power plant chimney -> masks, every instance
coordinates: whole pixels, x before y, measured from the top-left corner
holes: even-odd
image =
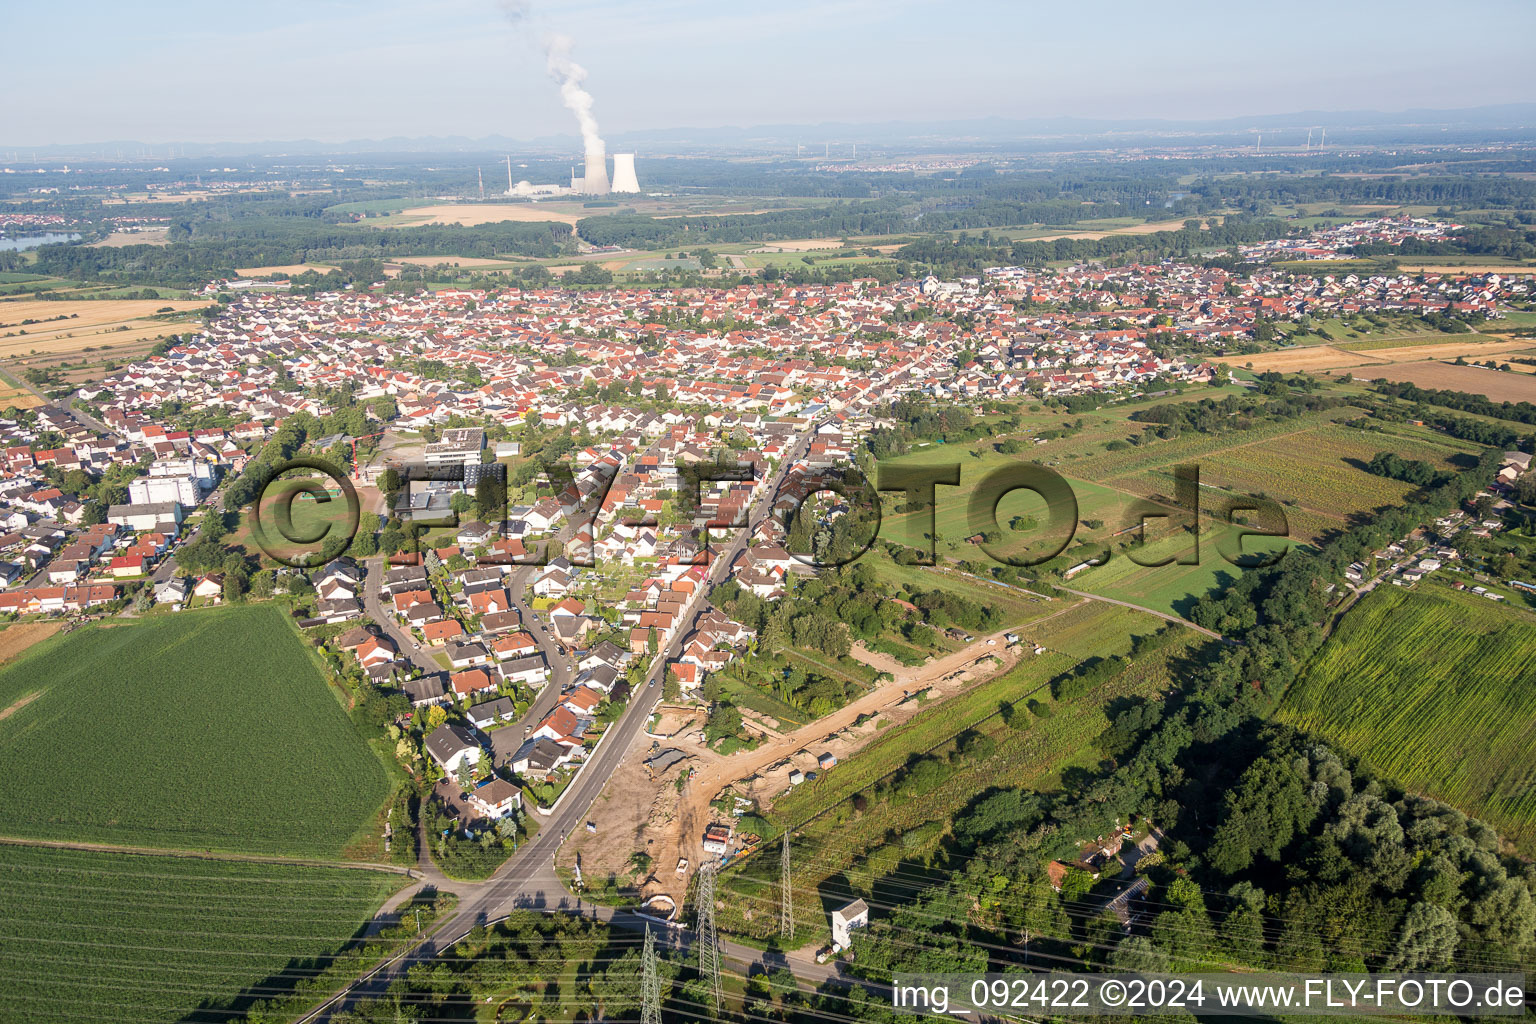
[[[635,154],[631,153],[620,153],[614,155],[613,174],[611,191],[615,193],[638,193],[640,189],[636,175],[634,162]]]
[[[582,194],[599,196],[608,194],[610,190],[606,162],[605,150],[600,147],[589,147],[586,153],[584,176],[582,180]]]

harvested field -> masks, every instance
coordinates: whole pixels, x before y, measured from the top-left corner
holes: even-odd
[[[1351,367],[1387,361],[1377,358],[1377,352],[1368,353],[1347,351],[1331,346],[1319,345],[1241,357],[1243,366],[1259,371],[1296,372]]]
[[[132,232],[122,231],[115,231],[100,241],[92,243],[87,247],[121,247],[133,245],[165,245],[168,241],[168,228],[161,227]]]
[[[1523,275],[1536,274],[1536,266],[1526,265],[1469,264],[1464,265],[1444,264],[1416,264],[1402,265],[1400,269],[1404,273],[1444,274],[1450,275],[1467,274],[1498,273],[1502,275]]]
[[[37,396],[23,388],[11,385],[0,379],[0,410],[14,406],[20,409],[31,408],[42,403]]]
[[[587,213],[530,204],[444,204],[408,209],[376,226],[408,226],[412,224],[453,224],[467,226],[506,221],[535,223],[544,222],[558,222],[573,225]]]
[[[1482,395],[1494,401],[1536,402],[1536,381],[1526,374],[1508,373],[1475,366],[1462,366],[1441,362],[1423,362],[1419,363],[1402,363],[1371,367],[1369,377],[1398,381],[1405,381],[1422,387],[1447,389]]]
[[[186,323],[153,319],[157,312],[166,309],[176,312],[200,309],[209,303],[204,301],[140,300],[83,300],[77,301],[12,300],[0,302],[0,359],[32,353],[73,354],[88,348],[119,347],[187,331]]]
[[[30,622],[13,624],[0,631],[0,663],[8,662],[33,645],[54,634],[61,627],[62,623],[56,622]]]
[[[843,249],[843,243],[841,239],[833,238],[819,238],[782,241],[778,241],[748,250],[749,253],[794,252]]]
[[[324,274],[335,268],[326,265],[306,263],[296,264],[263,266],[242,268],[237,268],[238,273],[247,277],[262,277],[280,274],[295,276],[310,271]]]
[[[1297,372],[1371,366],[1417,360],[1452,359],[1458,356],[1481,360],[1530,347],[1529,340],[1498,340],[1479,335],[1467,335],[1464,340],[1448,340],[1443,336],[1432,336],[1419,344],[1404,338],[1402,344],[1384,347],[1347,348],[1343,345],[1315,345],[1240,357],[1240,365],[1259,371]]]
[[[1150,222],[1105,230],[1094,230],[1074,231],[1027,237],[1020,240],[1032,242],[1062,239],[1100,239],[1114,235],[1139,235],[1178,230],[1183,227],[1183,219],[1154,222]]]
[[[1372,349],[1370,355],[1388,359],[1397,362],[1419,360],[1452,359],[1458,356],[1481,360],[1530,347],[1530,340],[1499,341],[1495,340],[1477,340],[1473,340]]]

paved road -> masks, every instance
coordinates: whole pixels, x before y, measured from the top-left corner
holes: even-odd
[[[418,645],[413,637],[394,615],[393,608],[384,604],[381,594],[384,572],[384,556],[378,555],[365,560],[366,572],[363,596],[364,611],[394,642],[400,654],[424,672],[431,673],[443,671],[443,667],[425,650]]]
[[[197,539],[200,533],[200,526],[194,526],[180,537],[168,556],[161,561],[152,575],[152,586],[165,582],[174,575],[181,575],[174,553],[176,549]],[[233,473],[222,479],[212,495],[199,506],[199,511],[215,506],[222,512],[227,511],[225,504],[228,487],[233,478]]]
[[[65,399],[64,407],[77,422],[103,435],[113,436],[114,432],[106,424],[87,413],[75,403],[81,400],[78,390]]]
[[[587,906],[565,889],[555,872],[553,859],[571,829],[581,827],[590,808],[611,775],[630,753],[661,697],[665,664],[679,654],[683,640],[708,604],[709,593],[729,576],[729,567],[750,542],[752,532],[769,515],[790,466],[807,450],[813,433],[806,432],[795,443],[748,513],[748,523],[714,559],[706,583],[686,613],[686,622],[654,660],[645,681],[632,696],[624,715],[614,723],[553,814],[544,820],[538,834],[515,853],[492,878],[484,882],[451,885],[461,898],[454,914],[439,923],[422,944],[302,1020],[322,1020],[362,999],[379,997],[412,966],[430,961],[475,925],[498,919],[514,909],[577,910],[623,927],[641,921],[633,915],[606,907]],[[817,965],[812,959],[784,957],[782,962],[808,983],[818,984],[837,975],[836,965]],[[727,957],[754,964],[766,958],[762,951],[722,941]]]
[[[51,398],[35,388],[21,376],[4,373],[3,377],[36,397],[42,404],[62,408],[74,418],[77,422],[101,435],[111,437],[116,436],[114,431],[104,423],[85,412],[75,404],[80,398],[78,390],[72,393],[61,402]]]
[[[570,657],[560,652],[560,646],[548,624],[533,610],[527,599],[527,588],[542,567],[529,566],[515,570],[509,575],[507,583],[513,607],[536,642],[550,669],[550,677],[518,722],[493,731],[490,735],[492,741],[493,759],[498,766],[505,766],[519,747],[527,732],[553,710],[563,693],[573,680],[576,673]]]

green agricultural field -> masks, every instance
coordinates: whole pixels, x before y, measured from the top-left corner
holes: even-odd
[[[1281,719],[1339,744],[1410,789],[1445,800],[1490,823],[1529,852],[1536,842],[1536,664],[1529,655],[1536,647],[1536,618],[1431,580],[1410,593],[1395,587],[1379,588],[1348,613],[1302,677],[1287,694],[1278,712]]]
[[[0,905],[0,929],[8,940],[0,945],[0,1023],[131,1021],[139,1022],[226,1021],[245,1008],[252,994],[279,995],[301,972],[314,971],[313,958],[328,956],[343,947],[405,878],[380,872],[8,846],[0,846],[0,880],[7,897]]]
[[[325,212],[343,212],[365,214],[393,214],[412,207],[424,205],[425,201],[421,199],[381,199],[346,202],[328,207]]]
[[[267,605],[210,609],[82,628],[45,641],[0,671],[0,710],[27,700],[0,723],[0,775],[8,779],[0,817],[0,835],[334,858],[365,827],[389,793],[387,772],[329,691],[316,660],[279,607]]]

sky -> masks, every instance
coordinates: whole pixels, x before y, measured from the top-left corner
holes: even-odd
[[[586,68],[596,116],[605,133],[667,128],[1011,117],[1200,119],[1311,110],[1455,108],[1536,100],[1527,47],[1536,27],[1536,5],[1525,0],[1466,0],[1450,7],[1413,0],[1292,0],[1284,5],[1246,3],[994,0],[710,0],[281,0],[236,4],[164,0],[138,5],[79,0],[68,4],[9,4],[5,13],[7,99],[0,106],[0,147],[133,140],[153,143],[501,135],[521,139],[575,132],[546,69],[540,40],[553,32],[571,37],[571,56]],[[526,3],[527,17],[516,23],[503,12],[507,3]]]

